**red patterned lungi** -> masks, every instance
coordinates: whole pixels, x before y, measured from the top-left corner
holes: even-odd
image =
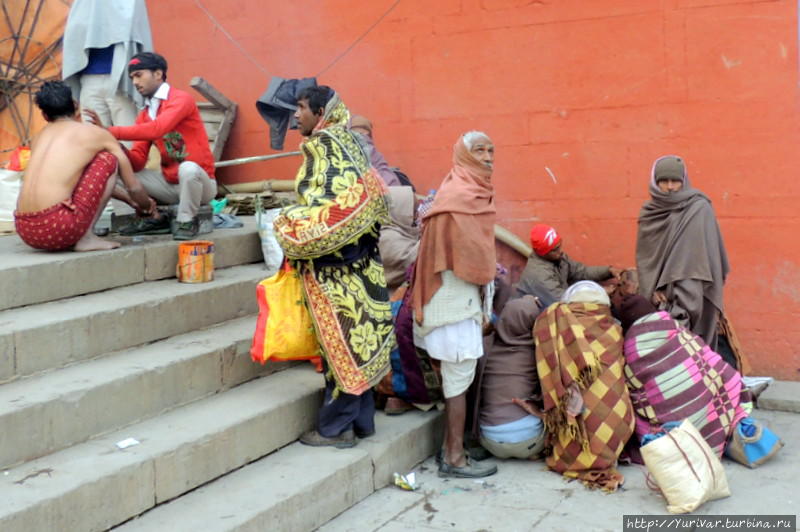
[[[71,249],[89,229],[97,213],[108,179],[115,174],[117,167],[117,158],[107,151],[100,151],[85,168],[70,198],[43,210],[25,213],[15,212],[15,224],[17,233],[24,242],[33,248],[54,251]]]

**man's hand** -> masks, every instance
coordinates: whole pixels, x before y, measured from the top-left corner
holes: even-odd
[[[156,202],[152,198],[148,198],[150,203],[149,209],[143,210],[138,208],[138,205],[132,205],[136,210],[136,215],[143,218],[146,217],[153,217],[156,212],[157,208]]]
[[[136,205],[133,205],[138,211],[153,213],[155,201],[154,203],[142,186],[128,191],[132,199]]]
[[[566,406],[567,414],[572,417],[576,417],[582,413],[584,406],[584,402],[582,396],[582,392],[576,383],[572,382],[569,386],[567,390]]]
[[[615,278],[619,278],[622,272],[622,269],[618,267],[613,266],[609,266],[609,271],[611,275]]]
[[[653,294],[651,298],[651,302],[658,308],[661,304],[667,304],[667,298],[664,292],[656,290]]]
[[[524,410],[529,414],[539,418],[544,418],[544,413],[529,399],[512,398],[512,403],[520,407]]]
[[[83,109],[83,115],[84,121],[105,129],[106,127],[102,122],[99,116],[94,110],[90,109]]]

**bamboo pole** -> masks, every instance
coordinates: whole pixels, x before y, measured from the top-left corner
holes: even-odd
[[[214,166],[218,168],[246,164],[253,162],[257,162],[292,156],[301,155],[301,151],[294,151],[292,152],[286,152],[274,154],[241,158],[224,161],[217,161]]]
[[[224,185],[227,190],[233,193],[260,193],[269,190],[276,192],[294,192],[295,180],[284,180],[276,179],[274,180],[265,180],[259,181]]]
[[[295,180],[267,180],[262,181],[224,185],[230,192],[237,193],[259,193],[269,189],[276,192],[289,192],[294,191]],[[494,229],[495,238],[526,258],[532,253],[532,248],[516,235],[507,229],[499,225],[495,224]],[[425,196],[417,195],[420,199]]]

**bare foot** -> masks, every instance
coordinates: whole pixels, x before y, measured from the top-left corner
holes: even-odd
[[[121,244],[118,242],[101,238],[92,235],[90,236],[85,236],[75,244],[74,251],[83,251],[106,250],[114,249],[120,247]]]

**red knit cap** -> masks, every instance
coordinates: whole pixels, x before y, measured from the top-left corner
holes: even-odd
[[[554,228],[544,224],[537,224],[531,229],[530,238],[533,249],[537,255],[542,256],[548,253],[558,245],[561,241],[561,237],[559,236]]]

